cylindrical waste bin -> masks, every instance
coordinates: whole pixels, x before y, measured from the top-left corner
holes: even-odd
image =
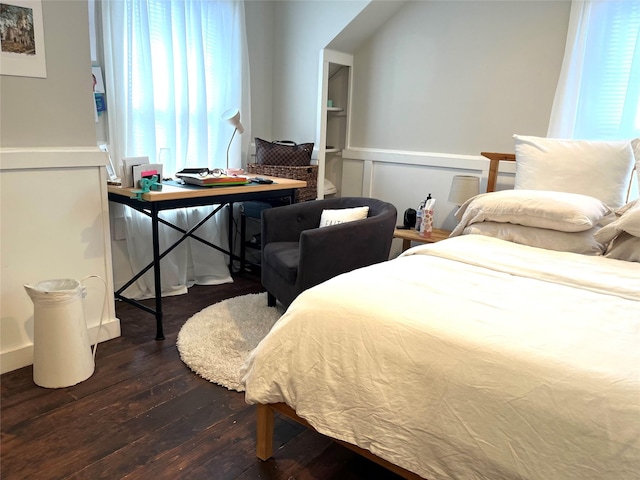
[[[34,381],[37,385],[48,388],[60,388],[74,385],[89,378],[93,374],[95,366],[90,346],[84,312],[83,299],[87,291],[79,281],[72,279],[56,279],[40,282],[33,286],[23,285],[34,304],[34,351],[33,374]]]

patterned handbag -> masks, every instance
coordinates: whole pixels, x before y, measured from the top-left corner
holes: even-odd
[[[297,144],[291,141],[281,141],[271,142],[255,137],[256,153],[256,163],[260,165],[306,166],[310,165],[314,143]]]

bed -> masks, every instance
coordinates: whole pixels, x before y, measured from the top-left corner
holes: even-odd
[[[637,142],[593,155],[594,169],[584,151],[603,147],[586,142],[548,145],[549,139],[516,136],[516,185],[513,191],[487,193],[470,200],[457,212],[460,222],[449,240],[410,249],[396,259],[340,275],[301,294],[247,360],[243,371],[247,402],[258,404],[258,457],[270,458],[274,411],[281,412],[363,454],[407,478],[448,479],[637,479],[640,475],[640,204],[627,199],[632,170],[637,163]],[[575,165],[563,151],[563,164],[548,161],[561,147],[575,152],[583,172],[596,173],[587,180],[574,178],[570,185],[553,183]],[[489,154],[491,159],[510,159],[509,155]]]

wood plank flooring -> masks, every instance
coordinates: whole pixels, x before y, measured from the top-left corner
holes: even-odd
[[[24,479],[213,479],[218,480],[245,479],[289,480],[324,479],[356,480],[361,479],[399,479],[396,475],[284,417],[276,417],[274,458],[264,463],[255,457],[255,407],[245,404],[243,394],[213,384],[197,376],[181,362],[175,343],[178,331],[189,317],[207,306],[227,298],[262,291],[258,276],[250,273],[235,275],[233,284],[217,286],[193,286],[187,295],[165,298],[163,302],[165,313],[164,323],[166,340],[154,341],[155,325],[152,315],[119,301],[115,307],[122,326],[122,336],[99,345],[97,349],[95,373],[87,380],[75,386],[61,389],[47,389],[36,386],[32,379],[32,366],[4,374],[0,377],[1,411],[0,476],[3,480]]]

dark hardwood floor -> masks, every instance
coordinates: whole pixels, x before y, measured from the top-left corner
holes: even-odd
[[[259,278],[251,273],[236,275],[234,284],[218,286],[195,286],[185,295],[164,299],[166,340],[154,341],[155,327],[153,316],[119,301],[115,307],[121,322],[122,336],[98,345],[95,374],[76,386],[60,389],[47,389],[36,386],[32,379],[32,366],[1,375],[1,416],[0,477],[5,480],[22,479],[251,479],[398,479],[396,475],[284,417],[276,417],[273,459],[262,463],[255,456],[255,407],[245,404],[243,394],[213,384],[195,375],[181,362],[175,343],[179,329],[188,318],[205,307],[226,298],[262,291]]]

